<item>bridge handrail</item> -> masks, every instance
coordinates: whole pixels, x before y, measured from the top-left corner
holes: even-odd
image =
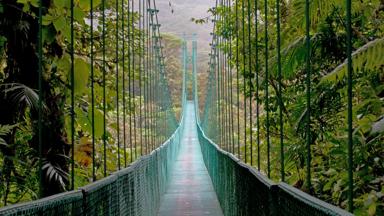
[[[275,183],[249,165],[244,163],[234,155],[221,149],[219,146],[206,136],[200,124],[197,123],[198,132],[204,160],[211,178],[225,216],[226,215],[290,215],[294,216],[307,215],[321,216],[326,215],[342,215],[349,216],[354,214],[352,214],[338,207],[311,196],[285,183]]]

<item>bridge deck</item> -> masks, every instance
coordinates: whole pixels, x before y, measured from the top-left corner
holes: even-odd
[[[183,140],[178,158],[175,163],[173,172],[171,178],[172,179],[169,185],[166,194],[163,196],[158,216],[190,216],[211,215],[218,216],[223,215],[215,192],[210,178],[204,163],[197,135],[197,130],[195,122],[195,114],[193,102],[188,102],[186,110],[184,134],[182,140]]]

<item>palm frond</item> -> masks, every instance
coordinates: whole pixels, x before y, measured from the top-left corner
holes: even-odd
[[[3,87],[2,90],[5,96],[15,105],[24,104],[29,107],[33,109],[37,109],[38,108],[39,96],[37,92],[33,89],[23,84],[19,83],[7,83],[5,84],[1,84],[0,87]]]
[[[51,182],[55,182],[59,184],[64,190],[66,186],[65,183],[65,182],[68,175],[69,174],[64,171],[58,166],[50,162],[51,161],[44,160],[43,163],[42,170],[46,170],[46,178]]]

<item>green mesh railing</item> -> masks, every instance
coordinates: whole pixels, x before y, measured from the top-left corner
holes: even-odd
[[[156,215],[158,209],[160,205],[160,196],[165,193],[173,163],[178,153],[181,135],[183,132],[183,119],[179,127],[169,140],[150,154],[139,159],[127,168],[114,173],[108,177],[100,180],[74,191],[60,194],[35,201],[15,205],[0,209],[0,216],[10,216],[23,215],[30,216],[53,215],[98,215],[102,216],[113,215]]]
[[[3,216],[36,215],[71,215],[83,215],[83,193],[79,190],[77,191],[67,192],[42,199],[31,202],[14,205],[0,209],[0,215]]]
[[[324,215],[353,215],[343,210],[313,197],[295,188],[284,183],[276,184],[250,166],[245,164],[230,153],[226,152],[219,148],[216,144],[206,137],[200,125],[198,125],[198,133],[204,160],[209,173],[223,211],[225,215],[290,215],[294,216],[307,215],[317,216]]]

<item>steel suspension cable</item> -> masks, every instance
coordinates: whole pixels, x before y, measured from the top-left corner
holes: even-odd
[[[264,11],[265,19],[264,23],[265,31],[265,99],[266,119],[266,131],[267,151],[267,171],[268,177],[269,179],[271,175],[270,158],[270,135],[269,114],[269,93],[268,89],[269,85],[268,84],[269,80],[268,61],[269,60],[268,53],[268,0],[264,0]]]
[[[96,152],[95,141],[95,102],[94,81],[94,17],[93,4],[93,0],[90,0],[90,20],[91,24],[90,29],[90,44],[91,48],[90,53],[90,59],[91,79],[91,115],[92,135],[92,180],[96,182],[96,165],[95,156]]]
[[[246,72],[247,74],[246,67],[246,52],[245,25],[245,0],[242,0],[242,6],[241,4],[242,12],[242,54],[243,58],[242,60],[243,72],[243,96],[244,116],[243,114],[244,120],[244,162],[247,163],[247,131],[246,133],[247,125],[247,106],[246,87]]]
[[[116,43],[115,51],[116,59],[116,72],[115,70],[116,81],[115,85],[116,89],[116,105],[117,119],[116,117],[117,125],[117,146],[118,152],[117,150],[118,164],[118,170],[122,169],[121,168],[120,153],[120,128],[119,101],[119,53],[119,2],[120,1],[116,0],[116,21],[115,25],[116,29],[115,35]]]
[[[136,69],[135,43],[136,38],[135,31],[135,21],[134,17],[135,11],[135,5],[134,0],[132,0],[132,35],[133,33],[132,40],[132,45],[131,43],[132,49],[132,69],[132,85],[133,111],[133,127],[134,147],[135,151],[134,156],[135,154],[135,159],[137,159],[137,136],[136,111],[136,94],[135,89],[136,91],[135,84],[135,74],[137,67]]]
[[[236,80],[237,100],[237,150],[238,156],[241,160],[240,147],[240,99],[239,80],[239,33],[238,14],[238,1],[240,0],[235,0],[235,7],[236,13],[235,11],[236,30]]]
[[[149,57],[148,64],[148,92],[149,120],[148,125],[149,123],[149,135],[148,133],[151,151],[154,150],[153,135],[153,112],[152,108],[153,103],[152,90],[153,85],[152,80],[153,64],[152,60],[153,62],[152,54],[153,56],[152,47],[152,37],[151,24],[150,18],[152,15],[152,10],[150,2],[150,0],[148,0],[147,4],[148,6],[147,11],[148,27],[147,25],[148,31],[148,59]]]
[[[133,92],[131,88],[132,76],[131,72],[132,72],[131,68],[132,54],[131,49],[133,38],[133,34],[131,33],[131,29],[130,27],[132,23],[130,19],[134,16],[131,12],[130,2],[128,1],[127,5],[128,7],[127,18],[128,22],[127,24],[128,44],[128,97],[129,117],[129,133],[130,153],[130,163],[134,162],[133,161],[133,146],[132,131],[133,133],[132,126],[132,97],[133,99],[132,92]],[[132,27],[133,29],[133,24]]]
[[[107,139],[106,126],[106,88],[106,50],[105,45],[106,45],[105,41],[106,37],[105,24],[106,26],[105,17],[105,9],[106,11],[105,4],[105,0],[102,0],[102,39],[103,43],[102,50],[102,58],[103,78],[103,150],[104,158],[103,156],[104,161],[103,166],[104,177],[108,176],[107,175],[107,151],[106,147],[107,143],[106,137]]]
[[[231,120],[230,120],[232,139],[232,154],[235,154],[235,149],[234,124],[234,116],[233,111],[234,113],[233,106],[233,79],[232,62],[233,58],[232,47],[232,41],[233,27],[232,22],[230,22],[231,26],[231,31],[229,37],[229,57],[230,61],[229,72],[230,78],[229,76],[230,82],[230,110]],[[229,14],[231,14],[232,0],[228,0],[229,2]]]
[[[149,149],[150,144],[149,140],[148,121],[149,117],[148,116],[149,112],[148,107],[149,102],[148,99],[148,85],[149,65],[149,52],[148,48],[149,44],[148,42],[149,34],[148,5],[148,1],[144,1],[145,5],[144,10],[143,9],[145,16],[145,29],[144,27],[145,33],[145,85],[144,92],[145,90],[144,97],[144,111],[145,119],[144,123],[145,131],[146,154],[150,153],[150,147]]]
[[[71,37],[70,42],[71,70],[70,74],[71,78],[71,85],[70,83],[71,89],[71,106],[70,110],[71,120],[71,190],[74,190],[74,186],[75,182],[74,178],[75,170],[74,153],[75,155],[74,147],[75,149],[75,108],[74,110],[75,93],[74,84],[75,86],[74,75],[75,66],[74,59],[74,0],[71,0],[70,5],[71,3],[70,23],[71,21],[70,31]]]
[[[279,105],[279,116],[280,138],[280,163],[281,177],[281,181],[284,182],[285,180],[284,157],[283,128],[284,127],[283,122],[283,117],[282,108],[283,110],[282,79],[281,58],[281,27],[280,22],[281,24],[280,7],[280,0],[276,0],[276,13],[277,17],[276,21],[277,33],[277,58],[278,80],[278,90],[277,94]]]
[[[228,118],[227,116],[228,112],[227,107],[228,103],[227,98],[227,70],[227,64],[226,57],[227,53],[226,48],[227,43],[226,34],[227,33],[223,32],[221,38],[222,36],[222,72],[223,80],[222,89],[223,93],[224,117],[223,116],[224,122],[223,120],[224,126],[224,140],[225,140],[224,144],[224,148],[227,152],[228,150],[228,130],[227,132],[228,126],[227,122]],[[226,8],[227,10],[226,4],[226,0],[223,0],[222,3],[223,10],[222,21],[222,25],[226,27],[227,29],[226,18],[226,12],[227,14]]]
[[[252,54],[251,35],[251,7],[250,0],[247,1],[248,21],[248,67],[249,77],[248,82],[250,94],[249,95],[249,119],[250,133],[249,138],[250,136],[250,161],[251,167],[253,164],[253,133],[252,129],[253,125],[252,114],[252,98],[253,100],[252,93],[253,88],[252,83],[252,78],[251,73],[252,75],[251,60]],[[244,147],[247,148],[247,145]]]
[[[149,37],[150,43],[150,56],[151,60],[149,61],[151,62],[150,69],[151,67],[150,74],[150,78],[149,76],[150,84],[150,88],[151,108],[151,112],[150,110],[151,116],[151,133],[152,151],[155,147],[155,138],[154,133],[155,129],[154,109],[154,81],[153,77],[154,69],[154,54],[153,43],[153,39],[152,34],[153,36],[153,32],[152,28],[149,28],[150,34],[150,39]],[[152,21],[153,18],[153,10],[149,1],[150,13],[150,17]],[[150,27],[152,27],[153,22],[150,22]]]
[[[352,111],[353,106],[352,102],[353,96],[353,79],[352,44],[352,22],[351,18],[352,2],[351,0],[346,0],[346,18],[347,46],[347,85],[348,99],[347,103],[348,121],[348,179],[348,210],[353,213],[354,207],[353,200],[354,194],[353,185],[354,187],[353,180],[353,123],[353,109]]]
[[[122,37],[122,75],[123,83],[122,81],[123,105],[123,144],[124,152],[123,150],[124,158],[124,167],[127,167],[127,155],[126,148],[127,150],[126,141],[126,78],[125,61],[126,57],[125,52],[126,41],[125,36],[125,19],[124,15],[125,7],[124,0],[121,1],[122,12],[121,10],[122,33],[121,31]]]
[[[306,121],[307,119],[306,130],[306,139],[307,162],[306,166],[307,168],[306,183],[307,191],[311,192],[311,136],[311,105],[310,101],[311,89],[311,62],[310,57],[311,53],[310,26],[310,4],[309,0],[305,0],[305,9],[306,31],[306,80],[307,112],[307,116]]]
[[[219,46],[218,53],[218,68],[219,96],[219,117],[221,121],[220,124],[221,132],[220,130],[221,140],[221,144],[224,149],[225,145],[225,134],[224,129],[225,131],[224,116],[225,110],[223,107],[224,96],[223,85],[224,81],[223,70],[223,58],[222,53],[223,55],[222,49],[223,39],[222,34],[219,34],[218,41],[218,48]],[[221,13],[220,13],[218,21],[223,22]],[[220,6],[222,9],[223,5],[223,0],[220,0]]]
[[[146,78],[147,70],[146,51],[146,33],[147,35],[146,28],[146,12],[145,14],[146,5],[145,0],[143,0],[142,5],[142,15],[143,19],[142,28],[143,34],[142,41],[143,45],[142,49],[143,59],[143,94],[142,98],[143,102],[142,101],[143,107],[142,106],[143,112],[143,117],[144,119],[142,120],[144,129],[142,129],[143,133],[143,137],[145,148],[145,154],[148,154],[148,144],[147,140],[146,121],[147,117],[146,110]]]
[[[224,54],[225,72],[225,86],[226,98],[225,102],[226,108],[226,131],[225,133],[227,137],[227,142],[226,151],[231,152],[231,134],[232,136],[230,129],[230,108],[229,97],[230,93],[229,82],[229,42],[229,35],[228,31],[226,31],[225,38],[225,46],[224,44],[225,50]],[[224,18],[225,22],[224,24],[228,29],[229,27],[229,17],[228,19],[229,13],[229,0],[225,0],[224,2],[225,14]]]
[[[229,151],[228,144],[229,140],[228,121],[228,81],[227,73],[228,71],[227,64],[227,53],[228,55],[227,46],[227,35],[226,31],[222,31],[223,44],[222,46],[223,52],[222,56],[223,60],[223,80],[224,100],[224,126],[225,146],[225,151]],[[227,0],[223,0],[222,2],[223,6],[223,14],[224,14],[222,19],[223,24],[222,24],[225,28],[226,29],[228,28],[227,23]]]
[[[139,135],[140,151],[140,156],[143,156],[143,136],[142,125],[143,127],[142,120],[142,88],[143,58],[143,51],[142,47],[143,43],[143,35],[141,31],[139,34],[139,45],[138,43],[139,49],[139,79],[138,83],[139,95],[139,111],[138,124],[140,136]],[[143,17],[142,10],[142,0],[138,0],[139,7],[138,10],[139,18],[139,22],[138,26],[139,30],[142,30],[143,21],[142,18]]]
[[[37,42],[38,50],[38,88],[39,92],[38,94],[39,98],[38,103],[38,149],[39,177],[39,197],[41,198],[44,196],[43,191],[43,166],[42,162],[43,154],[43,127],[42,123],[43,121],[43,90],[42,86],[43,78],[42,72],[43,74],[43,52],[42,48],[43,44],[43,35],[42,31],[43,25],[43,17],[42,13],[43,7],[43,0],[39,0],[38,17],[38,38]]]
[[[259,105],[260,107],[259,96],[259,43],[258,36],[259,38],[258,23],[258,5],[259,1],[258,0],[254,0],[255,8],[255,58],[255,71],[256,69],[255,75],[256,89],[255,93],[256,97],[256,118],[257,138],[257,167],[259,172],[260,170],[260,161],[261,163],[260,156],[260,117],[259,119],[260,114]]]

